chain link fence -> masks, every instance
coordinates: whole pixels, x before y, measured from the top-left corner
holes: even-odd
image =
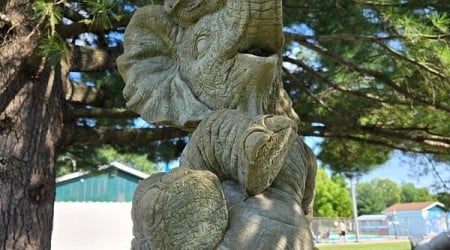
[[[329,218],[317,217],[313,219],[312,226],[312,230],[316,243],[330,243],[352,241],[356,241],[355,223],[353,219],[347,218]],[[393,240],[398,239],[407,239],[408,235],[406,227],[401,227],[399,224],[392,221],[388,218],[369,218],[365,220],[358,220],[359,232],[358,241]],[[342,221],[345,224],[346,232],[345,236],[340,235],[339,223]]]

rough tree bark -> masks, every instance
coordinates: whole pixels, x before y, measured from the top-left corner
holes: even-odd
[[[10,0],[0,6],[0,12],[6,28],[0,29],[0,102],[0,249],[50,249],[53,213],[53,205],[55,193],[55,180],[54,161],[63,128],[62,115],[62,104],[63,96],[61,80],[61,71],[56,68],[47,67],[36,54],[36,50],[40,35],[37,24],[39,20],[32,19],[31,0]]]

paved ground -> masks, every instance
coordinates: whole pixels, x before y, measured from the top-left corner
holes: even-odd
[[[131,203],[93,202],[87,202],[83,203],[79,202],[56,202],[55,207],[54,222],[52,240],[52,250],[119,250],[130,249],[132,236]]]

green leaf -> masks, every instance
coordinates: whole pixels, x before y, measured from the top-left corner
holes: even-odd
[[[61,62],[61,60],[68,62],[70,58],[70,52],[65,41],[61,39],[58,35],[53,35],[55,36],[44,37],[40,42],[38,48],[39,48],[39,52],[41,56],[47,59],[47,63],[51,65],[55,65]]]
[[[34,1],[32,8],[34,12],[35,15],[39,18],[47,21],[49,26],[50,26],[51,31],[51,35],[54,35],[56,25],[61,21],[63,16],[62,11],[63,11],[61,7],[52,2],[50,2],[43,0],[39,0],[35,2]]]
[[[119,16],[115,12],[119,7],[119,1],[101,0],[85,0],[84,2],[87,7],[88,12],[93,14],[93,24],[106,29],[110,29],[113,27],[112,20],[119,20]]]

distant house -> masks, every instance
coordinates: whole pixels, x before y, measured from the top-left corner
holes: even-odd
[[[386,215],[392,217],[392,219],[398,226],[398,231],[404,234],[415,236],[424,236],[436,234],[449,230],[449,214],[447,213],[443,204],[439,202],[416,202],[414,203],[397,203],[387,208],[382,212]]]
[[[105,202],[131,202],[133,197],[134,192],[139,182],[149,176],[148,174],[142,172],[118,162],[112,162],[110,165],[101,166],[96,172],[78,172],[69,174],[56,179],[56,202],[65,202],[69,201],[74,202],[86,202],[90,201]]]

